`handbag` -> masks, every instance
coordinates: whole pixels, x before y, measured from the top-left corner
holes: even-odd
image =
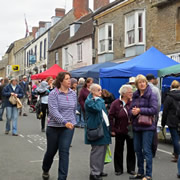
[[[140,114],[138,117],[138,124],[144,126],[151,126],[154,119],[154,117],[153,116],[149,116],[143,115]]]
[[[87,127],[87,139],[90,141],[95,141],[100,139],[104,137],[104,131],[102,121],[97,128],[92,129]]]
[[[17,103],[16,97],[12,95],[11,95],[9,99],[9,100],[11,104],[16,105]]]

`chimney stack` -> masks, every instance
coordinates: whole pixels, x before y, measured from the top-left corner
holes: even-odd
[[[108,4],[109,4],[109,0],[94,0],[94,11]]]
[[[32,34],[35,39],[36,36],[36,32],[38,31],[38,27],[32,27]]]
[[[39,28],[45,27],[46,22],[44,21],[39,21]]]
[[[56,8],[55,11],[55,16],[58,17],[63,17],[65,14],[65,9],[61,8]]]
[[[73,0],[74,15],[76,19],[78,19],[83,16],[88,14],[89,12],[89,0]]]

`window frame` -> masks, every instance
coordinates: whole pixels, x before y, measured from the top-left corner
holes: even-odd
[[[55,64],[58,64],[59,60],[59,54],[56,50],[55,55]]]
[[[144,45],[146,41],[145,36],[146,29],[145,28],[145,9],[140,9],[142,10],[136,10],[125,15],[125,40],[124,45],[125,47],[129,47],[137,45]],[[133,30],[128,29],[127,21],[128,17],[132,16],[133,14],[134,18],[134,29],[131,29]],[[134,30],[134,43],[129,44],[128,41],[128,32],[132,31]],[[142,14],[142,25],[140,28],[139,25],[139,14]],[[139,30],[142,29],[142,41],[140,41]]]
[[[113,29],[114,31],[114,27],[113,23],[106,23],[102,25],[98,28],[98,54],[101,54],[109,52],[113,52],[113,41],[114,33]],[[100,31],[103,29],[101,28],[105,28],[104,31],[105,35],[104,38],[100,39]],[[109,30],[108,32],[109,25],[111,28],[111,38],[108,37]],[[101,49],[101,42],[104,42],[104,51],[102,50]],[[109,40],[111,40],[111,48],[109,51]]]
[[[65,66],[68,66],[69,65],[69,61],[68,54],[69,56],[68,51],[68,47],[65,47],[64,50],[65,64]]]
[[[77,60],[78,64],[80,61],[81,63],[83,59],[82,50],[82,42],[78,43],[77,44]]]

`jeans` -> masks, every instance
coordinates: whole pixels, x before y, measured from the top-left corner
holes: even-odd
[[[77,124],[75,125],[78,127],[84,127],[85,125],[83,114],[80,104],[78,102],[77,109],[80,113],[81,114],[76,115]]]
[[[3,101],[0,108],[0,119],[1,121],[3,116],[5,105],[5,103]]]
[[[140,174],[144,175],[144,162],[144,157],[146,160],[146,173],[145,175],[148,176],[152,177],[152,145],[154,133],[154,131],[134,131],[134,148],[137,158],[138,174]]]
[[[47,150],[44,157],[43,162],[42,168],[44,172],[49,172],[50,169],[53,162],[53,159],[57,151],[58,149],[59,151],[59,161],[58,176],[58,180],[66,180],[68,172],[69,160],[69,150],[72,140],[74,132],[74,130],[71,130],[64,127],[47,127],[46,133],[47,139]]]
[[[174,149],[174,153],[178,155],[180,154],[179,143],[180,139],[176,128],[169,127],[170,132],[171,136]]]
[[[17,124],[18,114],[18,110],[16,106],[12,106],[14,107],[6,107],[6,116],[7,120],[6,125],[6,131],[9,132],[11,128],[10,127],[10,122],[12,119],[12,134],[17,134]]]

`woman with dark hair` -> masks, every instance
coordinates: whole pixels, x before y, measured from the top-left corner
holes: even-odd
[[[43,168],[43,175],[42,175],[44,179],[49,179],[49,171],[53,162],[53,159],[57,151],[59,152],[59,165],[58,180],[66,180],[67,178],[69,162],[69,150],[71,142],[73,137],[74,131],[74,126],[76,123],[76,113],[75,115],[76,109],[77,100],[76,93],[72,90],[70,88],[71,84],[70,77],[70,73],[66,72],[60,72],[56,78],[56,80],[54,84],[55,88],[50,92],[48,100],[49,113],[48,118],[48,126],[46,131],[47,141],[47,148],[43,161],[42,170]]]
[[[107,90],[105,89],[103,89],[102,92],[102,98],[105,102],[105,104],[107,111],[109,111],[111,104],[115,99],[114,95]]]
[[[90,87],[93,82],[93,78],[87,78],[85,83],[83,87],[80,92],[78,100],[81,106],[81,108],[83,113],[84,121],[85,119],[85,111],[84,107],[85,101],[90,92]]]

